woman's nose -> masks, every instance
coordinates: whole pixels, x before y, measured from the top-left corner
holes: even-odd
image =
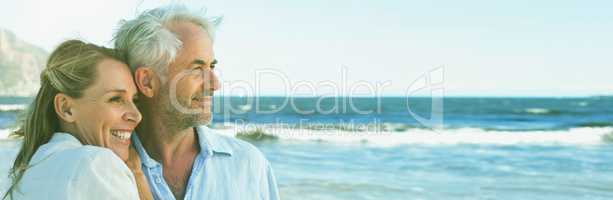
[[[130,104],[128,107],[127,113],[126,111],[124,114],[124,120],[133,122],[137,124],[142,120],[142,116],[141,114],[134,103],[130,103]]]

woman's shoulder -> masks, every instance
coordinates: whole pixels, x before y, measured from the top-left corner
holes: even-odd
[[[96,199],[90,195],[99,192],[107,192],[114,191],[126,197],[133,197],[136,192],[136,184],[132,173],[122,160],[109,149],[95,146],[83,145],[80,146],[71,146],[59,148],[50,146],[46,147],[46,156],[35,163],[31,163],[29,167],[26,171],[20,183],[20,188],[25,196],[44,197],[39,195],[41,195],[61,198],[70,193],[71,199]],[[71,198],[81,196],[85,198]],[[35,155],[42,152],[37,152]]]
[[[125,167],[125,170],[129,170],[122,160],[109,149],[101,147],[88,145],[83,145],[75,138],[67,134],[55,134],[50,142],[41,146],[36,152],[30,162],[31,167],[45,163],[44,165],[53,165],[57,164],[65,166],[73,165],[74,167],[79,168],[87,166],[100,164],[108,166],[109,165],[117,166],[119,168]]]
[[[26,173],[31,174],[37,177],[42,176],[56,176],[57,178],[74,179],[83,174],[100,173],[121,173],[127,175],[131,175],[129,169],[122,160],[109,149],[105,148],[87,145],[80,145],[82,146],[77,146],[58,148],[45,148],[36,152],[32,160]],[[40,171],[40,174],[36,173]]]
[[[83,146],[65,149],[55,152],[51,159],[58,162],[63,165],[73,164],[78,168],[87,167],[89,166],[94,167],[99,166],[97,167],[103,166],[107,168],[112,167],[124,171],[129,171],[125,163],[111,150],[106,148],[88,145],[83,145]]]

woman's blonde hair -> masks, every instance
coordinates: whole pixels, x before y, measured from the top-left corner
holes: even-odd
[[[59,45],[52,53],[48,59],[46,67],[41,74],[41,81],[40,88],[35,98],[26,111],[25,120],[24,118],[19,129],[10,135],[13,137],[23,138],[21,148],[13,164],[10,174],[12,181],[11,186],[2,199],[13,196],[18,184],[26,170],[33,155],[40,146],[48,142],[54,133],[60,131],[60,121],[54,109],[54,98],[57,94],[62,93],[73,98],[80,98],[83,94],[84,90],[94,83],[96,76],[96,65],[105,58],[110,58],[121,61],[125,60],[114,50],[77,40],[68,40]]]

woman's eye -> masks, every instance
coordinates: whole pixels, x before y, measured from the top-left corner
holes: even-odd
[[[117,96],[114,96],[116,97],[111,97],[113,98],[109,99],[109,102],[120,102],[121,101],[121,97]]]

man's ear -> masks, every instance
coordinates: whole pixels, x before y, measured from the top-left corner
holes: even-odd
[[[157,79],[156,81],[156,73],[149,67],[140,67],[138,68],[137,68],[134,74],[135,78],[135,83],[139,91],[145,96],[149,98],[153,97],[155,94],[155,88],[157,87],[158,81]]]
[[[76,118],[75,115],[73,107],[74,103],[74,99],[62,93],[59,93],[55,95],[54,100],[54,109],[59,118],[69,123],[70,123],[74,122]]]

